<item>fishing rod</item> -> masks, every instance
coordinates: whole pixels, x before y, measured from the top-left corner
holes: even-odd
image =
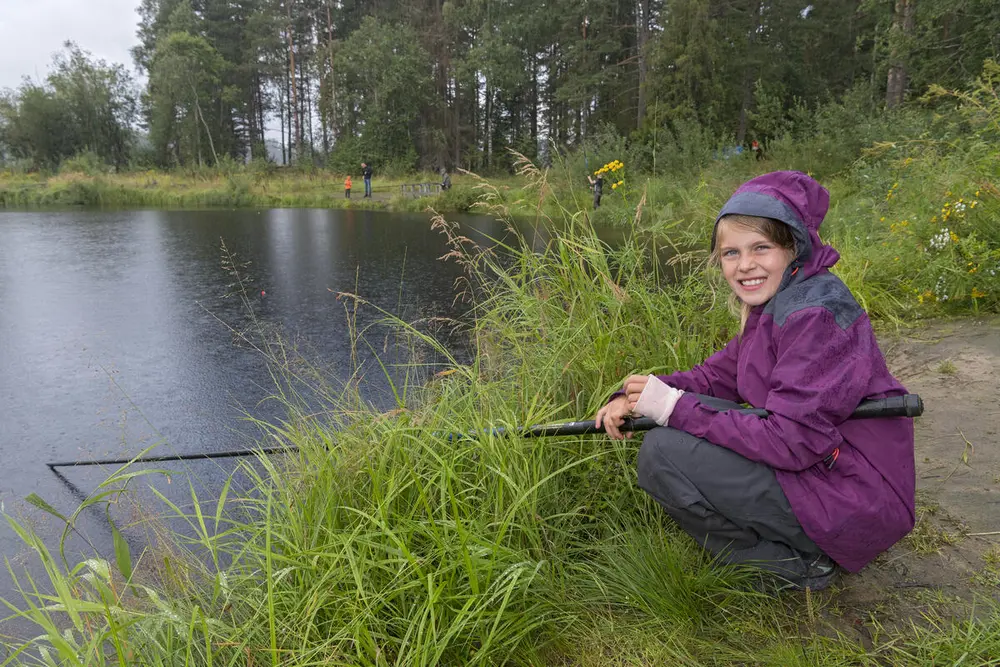
[[[450,441],[472,440],[491,435],[497,437],[512,436],[524,438],[595,434],[604,433],[604,428],[597,428],[595,420],[590,420],[510,428],[499,427],[466,433],[434,433]],[[205,453],[80,461],[54,462],[46,464],[52,472],[61,477],[56,468],[195,460],[239,457],[259,454],[288,453],[299,450],[293,445],[288,446]],[[848,419],[862,419],[900,417],[914,418],[920,416],[924,409],[922,399],[914,393],[900,396],[864,401],[854,411]],[[655,428],[659,425],[650,417],[627,419],[618,429],[622,432],[643,432]],[[759,408],[739,408],[738,412],[764,417],[771,415],[767,410]]]
[[[504,436],[509,435],[525,438],[593,434],[604,433],[604,427],[597,427],[595,420],[554,424],[544,424],[508,429],[499,427],[478,432],[447,434],[447,440],[475,439],[484,435]],[[862,401],[848,419],[863,419],[897,417],[917,417],[923,413],[923,401],[917,394],[908,394],[900,396]],[[627,418],[619,428],[622,433],[647,431],[660,426],[652,418],[641,417],[639,418]],[[761,408],[738,408],[737,412],[758,416],[763,418],[769,416],[770,412]]]

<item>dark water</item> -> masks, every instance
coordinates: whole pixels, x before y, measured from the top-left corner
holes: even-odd
[[[448,249],[426,216],[326,210],[196,211],[0,213],[0,451],[3,457],[0,492],[6,511],[12,512],[33,492],[64,512],[70,512],[114,468],[63,469],[64,481],[50,473],[46,462],[130,456],[157,442],[156,454],[208,452],[244,448],[258,437],[258,430],[242,418],[244,411],[264,420],[280,419],[286,412],[278,403],[265,401],[276,389],[264,358],[248,346],[237,344],[230,327],[242,330],[250,320],[240,296],[225,297],[234,278],[223,268],[222,239],[242,264],[250,303],[265,332],[280,331],[336,379],[352,372],[348,318],[336,291],[355,293],[403,319],[458,316],[453,283],[460,269],[438,259]],[[226,477],[232,463],[206,461],[177,465],[209,489]],[[462,218],[470,233],[502,234],[502,226],[489,218]],[[385,383],[374,366],[365,390],[375,403],[386,401]],[[0,525],[0,548],[8,557],[24,550],[12,532]],[[90,518],[96,544],[108,544],[97,517]],[[356,326],[371,325],[380,315],[363,309]],[[377,347],[384,343],[376,328],[368,334]]]

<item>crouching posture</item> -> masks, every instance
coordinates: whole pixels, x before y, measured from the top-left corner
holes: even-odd
[[[829,271],[840,255],[817,235],[829,204],[829,194],[818,182],[800,172],[774,172],[750,180],[739,188],[721,210],[713,230],[712,251],[741,311],[742,331],[721,350],[693,369],[664,376],[630,376],[621,391],[595,417],[612,438],[623,438],[619,428],[630,413],[650,417],[663,427],[646,433],[638,459],[638,482],[685,531],[725,563],[755,565],[797,588],[821,589],[830,584],[839,566],[854,573],[908,533],[914,525],[914,448],[912,420],[905,418],[847,419],[861,401],[905,394],[905,389],[889,372],[867,316],[842,281]],[[735,411],[743,402],[770,411],[763,417]]]

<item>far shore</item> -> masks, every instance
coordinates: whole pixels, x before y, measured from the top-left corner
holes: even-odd
[[[461,176],[453,177],[454,185],[448,192],[439,192],[440,176],[432,173],[419,173],[402,177],[372,179],[372,198],[364,198],[364,185],[360,175],[352,175],[353,185],[349,199],[345,196],[344,175],[325,170],[274,170],[261,172],[241,171],[229,174],[218,172],[192,170],[188,172],[141,171],[109,174],[61,173],[57,175],[0,173],[0,209],[103,208],[327,208],[419,212],[431,207],[438,211],[450,213],[468,211],[475,199],[470,180],[467,184]],[[424,184],[424,192],[404,186]]]

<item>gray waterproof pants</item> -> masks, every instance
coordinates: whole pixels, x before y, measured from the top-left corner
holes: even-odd
[[[638,457],[638,482],[690,536],[725,563],[755,565],[795,584],[806,582],[812,573],[809,566],[822,552],[801,527],[771,468],[703,439],[673,428],[659,426],[646,434]],[[698,396],[702,402],[721,409],[740,408],[737,404],[706,396]]]

